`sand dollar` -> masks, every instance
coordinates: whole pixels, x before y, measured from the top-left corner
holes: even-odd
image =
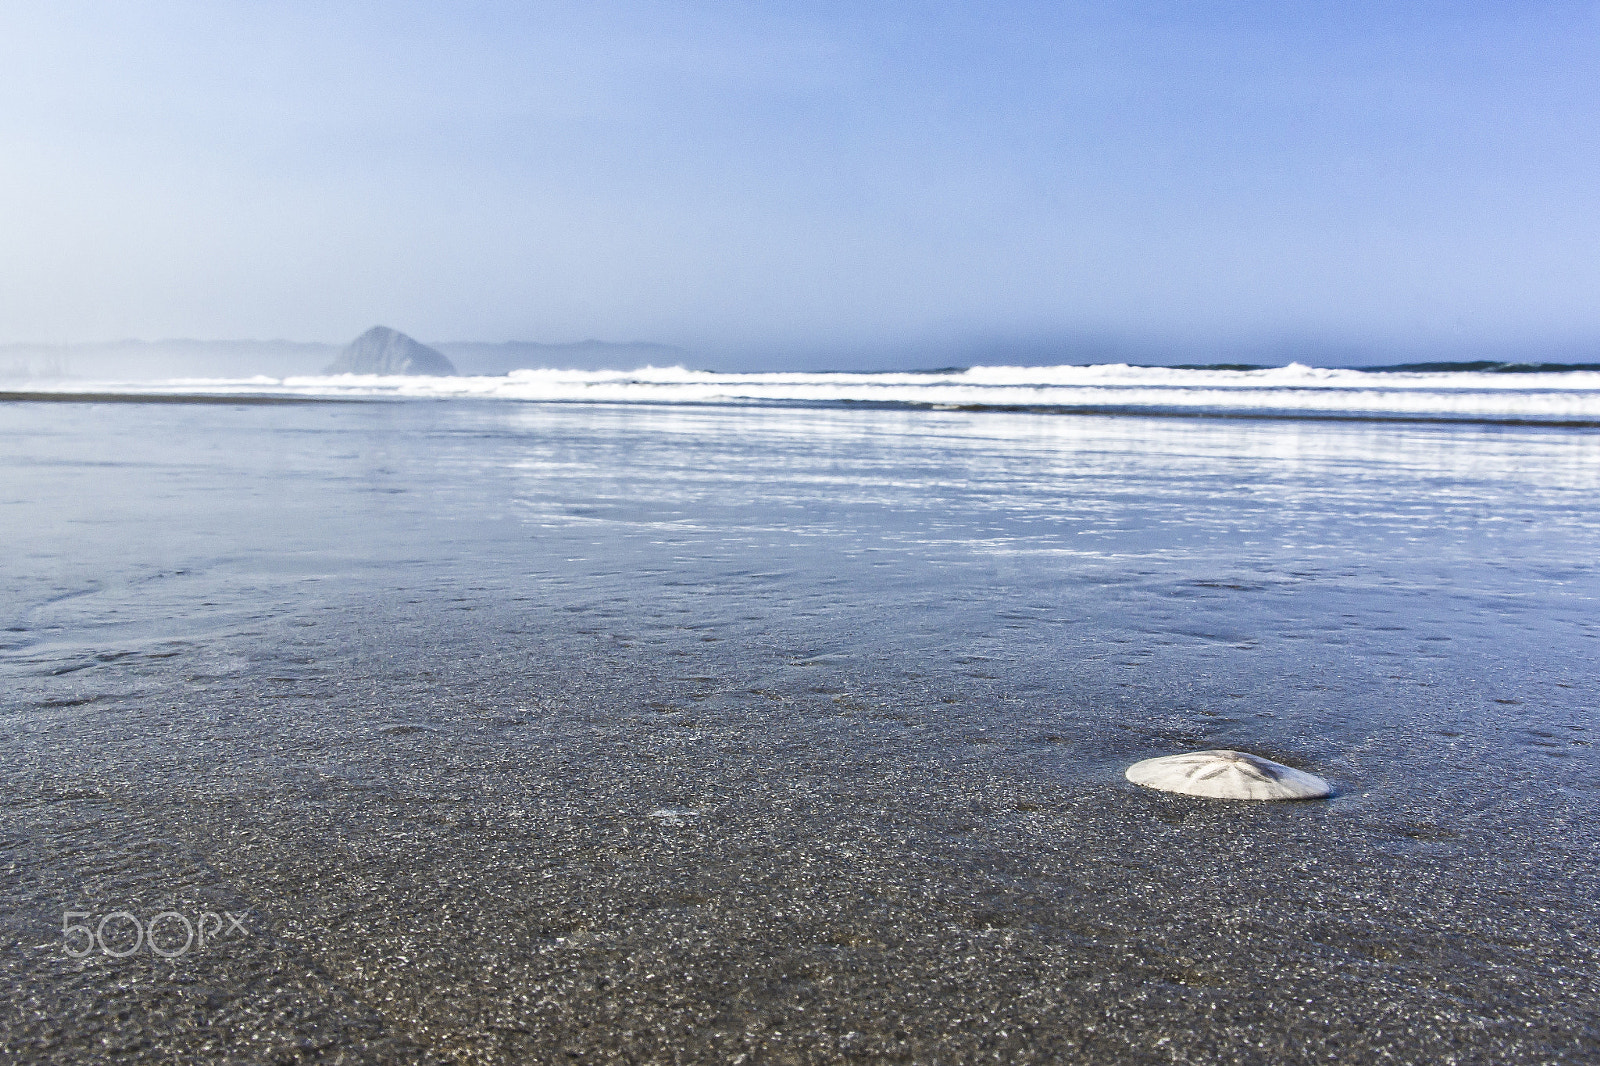
[[[1130,766],[1125,775],[1130,782],[1159,790],[1211,798],[1253,800],[1291,800],[1324,798],[1331,794],[1331,786],[1322,778],[1249,753],[1225,749],[1218,749],[1147,759]]]

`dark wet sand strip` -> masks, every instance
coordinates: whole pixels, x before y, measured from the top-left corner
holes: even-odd
[[[302,396],[153,393],[95,392],[5,391],[0,391],[0,402],[13,403],[118,403],[143,404],[257,405],[290,405],[373,402],[367,398]]]

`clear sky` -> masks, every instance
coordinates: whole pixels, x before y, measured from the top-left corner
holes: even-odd
[[[656,339],[722,355],[717,362],[884,362],[885,353],[963,344],[1156,343],[1181,354],[1300,344],[1373,355],[1502,347],[1600,354],[1600,4],[1539,2],[1139,3],[492,3],[18,1],[0,6],[0,342],[178,336],[344,340],[378,321],[430,340]]]

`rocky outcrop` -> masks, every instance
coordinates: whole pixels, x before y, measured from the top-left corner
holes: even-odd
[[[350,373],[357,374],[447,376],[456,374],[456,368],[449,359],[437,350],[422,344],[400,332],[378,325],[364,333],[344,349],[338,358],[325,371],[330,374]]]

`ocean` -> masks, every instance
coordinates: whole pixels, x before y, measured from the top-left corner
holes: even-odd
[[[1600,371],[1105,368],[976,368],[895,375],[523,371],[501,378],[321,378],[29,385],[0,401],[0,766],[0,852],[11,886],[0,906],[0,1046],[9,1061],[840,1062],[1576,1062],[1600,1059],[1600,771],[1594,758],[1600,687]],[[1121,776],[1136,759],[1218,746],[1252,751],[1327,777],[1332,799],[1278,805],[1202,800],[1139,789]]]

